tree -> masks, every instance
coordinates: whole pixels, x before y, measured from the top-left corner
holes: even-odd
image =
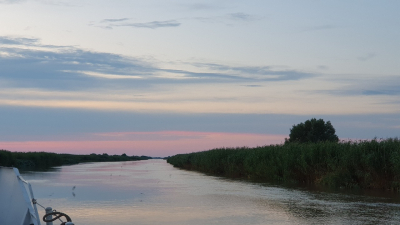
[[[297,125],[293,125],[292,129],[290,129],[289,139],[285,139],[285,143],[290,143],[294,142],[303,143],[311,142],[314,143],[328,141],[334,142],[338,142],[339,140],[338,136],[335,134],[335,130],[330,121],[328,121],[325,123],[323,119],[317,119],[313,118]]]

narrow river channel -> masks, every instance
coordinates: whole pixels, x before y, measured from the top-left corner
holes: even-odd
[[[59,167],[51,171],[45,172],[22,172],[23,177],[31,183],[35,196],[40,204],[46,207],[50,206],[59,211],[67,213],[76,225],[158,225],[201,225],[216,224],[221,225],[278,224],[400,224],[400,200],[398,195],[392,194],[361,194],[346,192],[329,192],[298,187],[292,188],[274,185],[253,183],[233,180],[210,176],[195,172],[177,169],[168,164],[163,160],[147,160],[149,161],[93,163]],[[44,216],[44,210],[39,208],[40,216]],[[62,222],[54,221],[55,225]]]

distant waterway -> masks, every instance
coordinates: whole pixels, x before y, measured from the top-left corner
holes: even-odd
[[[22,172],[23,177],[31,183],[38,202],[45,207],[50,206],[59,211],[67,213],[77,225],[129,225],[133,224],[142,225],[195,225],[216,224],[220,225],[283,224],[400,224],[400,199],[398,194],[390,193],[362,193],[343,191],[326,191],[302,187],[289,187],[232,180],[174,168],[163,160],[148,160],[145,161],[90,163],[58,167],[53,170],[45,172]],[[40,216],[44,216],[44,210],[39,207]],[[55,225],[62,222],[54,221]]]

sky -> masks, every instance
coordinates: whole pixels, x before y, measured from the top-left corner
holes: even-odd
[[[400,137],[400,131],[400,1],[394,0],[325,0],[284,0],[280,1],[258,0],[241,1],[237,0],[146,0],[0,0],[0,148],[12,151],[39,151],[80,154],[101,153],[155,156],[161,157],[222,147],[252,147],[283,143],[293,125],[315,118],[331,122],[341,140]]]

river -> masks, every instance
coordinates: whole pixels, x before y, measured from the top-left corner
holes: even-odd
[[[22,172],[23,177],[31,183],[36,198],[40,204],[46,207],[50,206],[59,211],[67,213],[76,225],[158,225],[207,225],[216,224],[220,225],[281,224],[400,224],[400,200],[398,195],[392,194],[364,194],[342,191],[337,192],[316,190],[304,187],[286,187],[277,185],[254,183],[221,178],[175,168],[163,160],[149,160],[145,161],[90,163],[58,167],[53,170],[45,172]],[[38,207],[40,216],[44,216],[44,210]],[[55,221],[54,225],[62,223]]]

